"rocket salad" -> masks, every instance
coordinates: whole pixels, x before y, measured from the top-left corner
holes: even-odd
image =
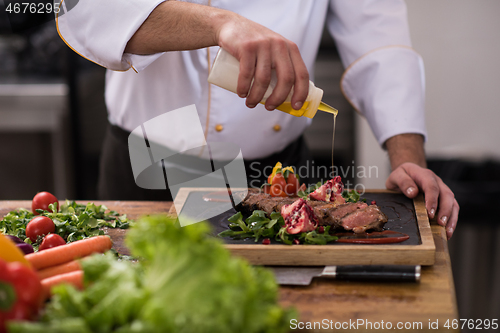
[[[27,243],[32,245],[37,251],[47,233],[57,234],[63,238],[65,242],[72,242],[97,235],[103,235],[104,233],[100,228],[105,227],[125,229],[129,227],[131,221],[124,215],[120,215],[115,211],[109,211],[107,207],[103,205],[95,205],[94,203],[80,204],[73,201],[66,200],[58,210],[57,203],[48,204],[46,210],[41,209],[37,209],[33,212],[23,208],[18,209],[10,212],[0,220],[0,232],[7,235],[15,236]],[[35,232],[33,224],[27,229],[29,223],[37,218],[36,224],[44,223],[36,226]],[[51,219],[53,223],[53,229],[48,225]]]

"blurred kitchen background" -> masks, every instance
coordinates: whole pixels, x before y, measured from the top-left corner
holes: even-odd
[[[426,145],[429,166],[452,188],[461,207],[459,226],[449,244],[461,318],[491,319],[500,317],[500,239],[500,219],[493,209],[500,198],[500,92],[500,66],[498,62],[500,47],[498,41],[500,2],[488,0],[407,0],[409,17],[414,48],[423,56],[426,68],[428,141]],[[43,24],[30,20],[9,25],[0,2],[0,200],[31,199],[36,192],[46,190],[60,198],[95,199],[99,156],[106,125],[106,112],[104,102],[104,69],[83,59],[71,51],[59,38],[53,21]],[[343,71],[335,46],[329,35],[325,33],[317,60],[314,83],[325,90],[325,101],[339,109],[335,146],[335,164],[343,169],[376,166],[379,174],[368,178],[358,178],[350,172],[346,178],[353,184],[362,184],[367,188],[383,188],[390,169],[386,154],[377,144],[365,120],[351,108],[340,92],[339,81]],[[316,165],[331,166],[332,117],[319,112],[305,136],[313,152]]]

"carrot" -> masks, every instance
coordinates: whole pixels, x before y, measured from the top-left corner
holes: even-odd
[[[42,293],[45,300],[51,296],[51,290],[54,286],[65,283],[72,285],[79,290],[83,289],[83,274],[84,274],[82,270],[78,270],[72,272],[56,275],[49,278],[44,279],[41,281],[42,287]]]
[[[40,270],[46,268],[62,264],[98,252],[102,253],[112,248],[112,244],[111,239],[107,236],[96,236],[94,237],[88,238],[64,245],[29,254],[25,256],[25,257],[36,270]]]
[[[41,280],[57,275],[58,275],[75,271],[80,270],[82,269],[80,264],[79,261],[74,260],[69,262],[55,266],[50,267],[40,270],[37,272],[40,279]]]

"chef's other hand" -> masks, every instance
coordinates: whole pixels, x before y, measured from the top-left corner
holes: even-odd
[[[428,169],[421,167],[416,164],[407,162],[402,164],[392,171],[386,182],[387,189],[402,191],[407,197],[412,198],[416,197],[420,190],[424,193],[425,203],[428,213],[429,218],[433,218],[437,215],[437,223],[445,227],[448,239],[450,239],[457,225],[459,210],[459,205],[453,193],[450,189],[435,173]]]
[[[271,70],[275,68],[277,76],[277,84],[272,93],[266,101],[265,106],[267,110],[273,110],[284,102],[293,87],[294,91],[291,101],[293,109],[300,109],[307,97],[309,86],[309,75],[296,44],[280,35],[261,25],[235,14],[231,16],[221,24],[217,34],[217,43],[240,61],[240,74],[238,79],[237,92],[239,96],[246,99],[246,105],[251,108],[255,107],[263,98],[271,80]]]

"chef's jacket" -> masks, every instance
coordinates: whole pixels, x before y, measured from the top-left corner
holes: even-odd
[[[209,67],[216,55],[218,46],[191,51],[169,52],[144,56],[124,53],[126,44],[149,15],[164,0],[80,0],[70,11],[63,2],[62,11],[56,18],[58,30],[64,41],[83,57],[107,68],[105,96],[110,122],[130,131],[158,115],[190,105],[195,104],[207,142],[231,142],[239,145],[245,159],[261,158],[282,150],[301,135],[311,121],[305,117],[295,117],[279,111],[268,112],[260,103],[255,109],[246,108],[244,99],[207,82]],[[401,0],[206,0],[193,2],[233,11],[278,33],[297,44],[311,76],[325,21],[337,45],[341,60],[346,69],[341,81],[342,91],[353,106],[366,117],[380,145],[390,137],[404,133],[417,133],[426,136],[424,113],[424,71],[422,59],[411,47],[405,2]],[[184,145],[183,127],[169,127],[167,146],[173,148]],[[208,150],[202,150],[200,155],[208,159]],[[223,151],[213,158],[225,159]]]

